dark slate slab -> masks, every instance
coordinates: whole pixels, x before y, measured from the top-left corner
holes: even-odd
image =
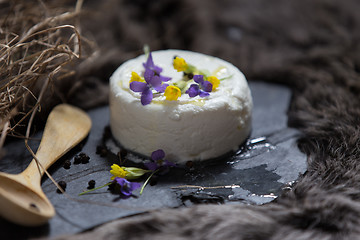
[[[96,187],[109,182],[111,176],[109,172],[111,164],[119,162],[116,155],[120,149],[109,135],[104,134],[104,130],[109,123],[109,107],[95,109],[89,112],[93,122],[93,126],[88,138],[79,146],[61,159],[49,170],[55,180],[62,180],[67,182],[66,195],[57,193],[54,184],[47,178],[43,179],[42,188],[56,209],[56,216],[43,226],[32,228],[18,226],[0,218],[0,237],[23,238],[45,236],[54,236],[77,233],[115,219],[159,208],[177,207],[200,203],[247,204],[255,204],[260,205],[274,200],[281,192],[283,188],[297,179],[306,169],[306,156],[299,151],[296,145],[296,141],[299,136],[299,131],[287,127],[287,111],[291,95],[290,90],[282,86],[259,82],[249,82],[254,101],[253,122],[253,130],[247,142],[235,153],[230,153],[219,159],[202,163],[194,163],[193,167],[184,167],[173,169],[166,175],[159,177],[156,185],[146,187],[143,194],[138,198],[132,198],[125,200],[119,200],[118,196],[111,194],[106,187],[87,195],[77,196],[86,189],[90,180],[96,180]],[[0,171],[12,173],[20,172],[25,169],[31,158],[22,141],[13,141],[6,145],[7,154],[0,162]],[[81,151],[90,156],[90,162],[86,164],[74,164],[74,156]],[[104,158],[96,154],[96,146],[103,144],[110,150]],[[129,164],[139,162],[142,158],[130,153],[127,156]],[[38,146],[41,134],[37,134],[30,143],[34,150]],[[64,169],[63,164],[68,159],[72,163],[70,169]]]

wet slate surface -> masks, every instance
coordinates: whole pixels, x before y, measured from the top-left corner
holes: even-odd
[[[156,185],[146,187],[143,194],[138,198],[132,198],[125,200],[120,200],[104,188],[87,195],[77,196],[86,189],[90,180],[95,180],[97,187],[109,181],[110,177],[109,168],[114,163],[119,163],[116,155],[120,149],[109,135],[104,135],[104,130],[109,123],[109,107],[95,109],[89,112],[93,122],[93,126],[88,138],[79,146],[61,159],[49,170],[55,180],[63,180],[67,182],[66,195],[57,193],[55,185],[47,178],[43,179],[42,188],[56,209],[56,216],[43,226],[32,228],[18,226],[0,218],[0,237],[23,238],[45,236],[55,236],[80,232],[111,220],[139,213],[153,209],[184,206],[201,203],[240,204],[263,204],[274,200],[281,192],[283,188],[297,179],[299,175],[306,171],[306,156],[299,151],[296,145],[296,141],[299,136],[299,131],[287,127],[287,111],[291,96],[290,90],[285,87],[277,85],[251,81],[250,86],[254,100],[253,123],[253,130],[247,142],[235,153],[231,153],[219,159],[200,163],[194,163],[193,167],[186,167],[174,168],[167,174],[158,178]],[[15,141],[6,145],[7,154],[0,162],[0,171],[12,173],[20,172],[25,169],[31,158],[22,141]],[[74,156],[81,151],[90,156],[90,162],[86,164],[74,164]],[[110,150],[105,158],[96,154],[96,147],[102,143]],[[34,150],[38,146],[41,134],[37,134],[30,143]],[[129,153],[127,156],[129,164],[139,161],[139,157]],[[68,159],[72,163],[70,169],[63,169],[63,164]]]

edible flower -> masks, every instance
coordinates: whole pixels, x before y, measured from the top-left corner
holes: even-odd
[[[141,82],[145,82],[144,78],[137,74],[136,72],[132,71],[131,76],[130,83],[134,81]]]
[[[139,183],[135,182],[131,182],[127,181],[130,180],[138,178],[149,172],[153,171],[134,167],[122,167],[116,164],[112,164],[110,172],[113,176],[111,178],[112,181],[105,184],[99,187],[93,188],[89,190],[83,192],[78,195],[83,195],[102,188],[107,186],[111,187],[115,187],[115,191],[120,192],[120,197],[123,198],[127,198],[132,195],[132,191],[140,187],[142,185]]]
[[[188,65],[184,59],[179,57],[175,57],[175,59],[173,61],[173,65],[174,69],[175,69],[179,72],[186,71],[188,69]]]
[[[114,187],[119,187],[120,195],[120,197],[124,199],[128,198],[132,196],[132,192],[137,189],[141,187],[141,184],[137,182],[131,182],[125,179],[126,178],[116,177],[113,181],[112,183],[117,185]]]
[[[116,164],[113,164],[111,167],[110,173],[114,176],[111,177],[111,180],[114,180],[116,177],[125,178],[128,173],[125,169]]]
[[[143,63],[143,65],[145,69],[146,70],[144,71],[149,70],[154,72],[154,75],[158,76],[160,78],[162,82],[166,82],[170,80],[172,78],[163,76],[160,73],[162,72],[162,68],[154,64],[151,52],[150,52],[147,59],[146,63]]]
[[[105,185],[88,190],[81,193],[78,195],[83,195],[102,188],[108,186],[110,190],[114,193],[119,193],[121,198],[125,199],[133,196],[132,191],[136,189],[141,187],[140,191],[140,195],[149,181],[156,173],[163,174],[167,172],[170,167],[176,166],[175,164],[165,159],[165,153],[161,148],[151,153],[151,161],[144,164],[147,169],[143,169],[134,167],[122,167],[116,164],[112,164],[110,172],[113,176],[111,178],[112,181],[105,184]],[[149,172],[152,172],[143,184],[142,188],[140,183],[127,181],[138,178]]]
[[[157,75],[160,75],[161,71],[162,73],[162,68],[157,66],[154,64],[151,52],[150,52],[148,56],[147,61],[144,63],[143,64],[144,68],[147,69],[154,71]]]
[[[165,152],[161,149],[159,149],[151,153],[151,161],[147,163],[145,163],[145,165],[148,169],[154,171],[159,170],[163,173],[168,171],[167,170],[171,167],[177,166],[175,164],[165,159]]]
[[[147,59],[143,66],[145,69],[143,77],[135,72],[131,72],[130,87],[132,91],[141,93],[141,104],[146,105],[150,104],[155,94],[164,95],[167,101],[177,101],[184,92],[192,98],[197,96],[206,97],[210,95],[210,92],[214,91],[220,86],[220,80],[227,79],[225,78],[219,80],[216,76],[212,75],[208,70],[200,69],[186,62],[185,59],[178,56],[175,56],[173,60],[173,68],[179,72],[183,72],[183,78],[171,85],[164,83],[172,79],[161,75],[163,69],[159,66],[155,65],[153,60],[152,53],[145,51],[148,55]],[[188,83],[191,80],[195,81],[189,87]]]
[[[149,170],[143,169],[135,167],[123,167],[123,168],[127,173],[125,177],[126,179],[131,180],[136,179],[140,177],[149,172],[151,171]]]
[[[216,90],[216,88],[218,88],[220,84],[220,80],[215,76],[209,76],[208,78],[207,76],[207,81],[209,81],[212,85],[212,91]]]
[[[114,176],[111,177],[111,180],[114,180],[116,177],[125,178],[129,180],[137,179],[138,178],[145,174],[145,173],[150,172],[150,170],[140,169],[142,168],[130,167],[120,167],[119,165],[115,164],[114,163],[111,167],[110,173]]]
[[[197,84],[191,84],[189,88],[186,92],[191,97],[195,97],[199,95],[201,97],[205,97],[210,95],[209,92],[211,92],[213,88],[213,84],[210,82],[206,80],[204,80],[204,76],[202,75],[194,75],[193,79]]]
[[[137,73],[133,72],[130,81],[130,89],[135,92],[141,92],[141,104],[146,105],[150,104],[153,98],[153,89],[159,93],[163,93],[168,85],[169,84],[163,84],[163,82],[167,82],[172,78],[166,77],[161,75],[162,69],[161,67],[155,65],[152,58],[151,51],[148,56],[147,61],[143,65],[145,69],[144,77],[145,82]]]
[[[166,98],[166,100],[172,101],[176,101],[181,95],[181,91],[178,87],[174,86],[170,86],[172,85],[168,86],[165,90],[164,95]]]
[[[152,172],[148,178],[147,178],[142,187],[140,191],[140,195],[141,195],[145,187],[154,174],[158,173],[163,174],[167,173],[170,167],[172,167],[176,166],[175,164],[169,161],[164,159],[165,157],[165,152],[161,149],[159,149],[151,153],[151,161],[147,163],[144,164],[148,169],[152,171]]]
[[[130,83],[130,89],[135,92],[141,92],[141,103],[142,105],[146,105],[150,104],[153,98],[153,94],[152,89],[154,89],[158,92],[164,92],[168,84],[163,84],[163,82],[159,76],[154,74],[156,73],[152,70],[148,69],[146,69],[144,74],[145,82],[134,81]]]

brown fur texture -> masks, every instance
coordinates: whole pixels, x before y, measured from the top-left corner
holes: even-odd
[[[179,48],[206,53],[228,60],[240,68],[250,80],[256,79],[285,84],[293,89],[293,98],[289,113],[289,125],[301,130],[306,136],[299,141],[299,148],[308,155],[308,170],[295,186],[272,203],[262,206],[225,205],[199,205],[188,208],[166,209],[115,221],[88,232],[66,238],[73,239],[269,239],[358,239],[360,235],[360,98],[360,17],[358,13],[360,2],[356,0],[339,1],[317,0],[290,1],[286,0],[227,0],[221,1],[193,0],[175,1],[168,0],[152,1],[141,0],[125,1],[91,1],[84,5],[90,11],[98,11],[83,17],[84,31],[93,34],[102,51],[96,67],[82,75],[104,83],[115,68],[123,61],[139,54],[143,44],[148,43],[152,50],[171,48]]]

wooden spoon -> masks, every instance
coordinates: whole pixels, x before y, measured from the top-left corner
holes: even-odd
[[[12,222],[26,226],[37,226],[45,223],[56,214],[53,206],[45,195],[41,188],[41,178],[44,173],[34,158],[27,168],[21,173],[16,175],[12,174],[0,173],[0,216]],[[91,120],[85,112],[70,105],[62,104],[55,107],[49,115],[37,153],[36,157],[45,169],[49,167],[57,160],[72,148],[84,139],[88,134],[91,127]]]

